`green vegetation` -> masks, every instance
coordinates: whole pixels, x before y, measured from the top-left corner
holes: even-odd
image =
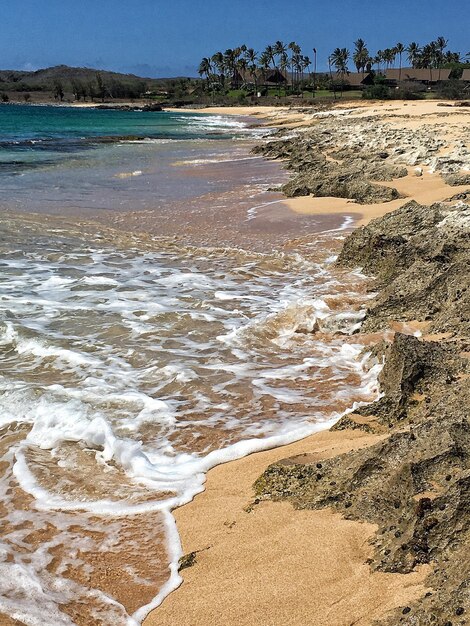
[[[65,101],[90,102],[112,102],[116,100],[123,100],[128,101],[141,100],[161,102],[169,99],[189,99],[200,83],[198,79],[179,78],[165,79],[146,79],[134,75],[103,71],[87,68],[77,68],[62,65],[32,72],[0,70],[0,91],[9,98],[3,102],[24,99],[23,94],[30,94],[28,100],[43,102],[54,101],[60,103]]]
[[[313,68],[310,58],[302,53],[300,46],[294,42],[285,45],[281,40],[267,46],[261,54],[244,44],[203,58],[199,66],[198,72],[202,80],[201,99],[205,97],[212,103],[227,103],[264,99],[291,102],[298,97],[307,98],[334,99],[338,97],[382,99],[416,99],[424,97],[437,82],[440,86],[436,93],[444,97],[459,97],[466,91],[466,85],[450,85],[446,88],[441,85],[441,69],[452,69],[451,78],[460,80],[463,70],[468,64],[463,62],[460,53],[448,50],[448,41],[440,35],[433,41],[422,46],[415,42],[406,45],[401,42],[372,54],[363,39],[356,39],[352,55],[347,48],[336,47],[328,58],[329,73],[317,73],[317,55],[315,47]],[[428,69],[430,73],[422,79],[404,82],[402,71],[406,59],[414,70]],[[352,60],[356,71],[366,79],[363,85],[359,79],[350,80],[350,64]],[[398,71],[393,80],[385,76],[386,72],[393,68]],[[434,70],[438,70],[438,81],[435,76]]]

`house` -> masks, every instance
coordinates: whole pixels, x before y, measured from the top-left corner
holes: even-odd
[[[342,87],[348,89],[362,89],[374,83],[373,77],[371,73],[367,72],[363,73],[361,72],[357,73],[351,72],[343,74],[334,73],[332,77],[332,82],[334,86],[338,88]]]
[[[242,85],[254,85],[255,83],[259,87],[269,87],[288,86],[292,85],[292,77],[290,73],[281,70],[277,68],[271,68],[267,69],[257,69],[254,73],[248,70],[235,70],[230,82],[233,89],[234,88],[238,88]]]
[[[470,82],[470,69],[464,69],[463,72],[462,76],[460,79],[460,80],[468,82]]]
[[[428,69],[402,68],[401,70],[397,69],[387,69],[385,75],[387,83],[392,86],[398,84],[398,82],[413,82],[428,85],[449,80],[451,69]]]

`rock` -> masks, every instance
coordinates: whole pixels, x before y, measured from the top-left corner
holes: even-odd
[[[363,330],[373,331],[385,328],[390,319],[405,321],[417,320],[430,322],[430,330],[438,332],[456,332],[464,334],[470,331],[470,207],[460,202],[450,207],[438,204],[431,207],[424,207],[412,202],[394,212],[372,221],[365,227],[356,230],[346,241],[337,263],[343,266],[361,266],[365,272],[376,276],[376,286],[382,290],[379,295],[369,306]]]
[[[182,556],[179,560],[178,565],[178,572],[182,571],[184,569],[191,567],[195,565],[197,561],[197,553],[194,551]]]
[[[387,202],[400,197],[396,189],[382,186],[370,183],[364,179],[358,178],[347,174],[325,175],[321,175],[313,174],[301,174],[295,177],[282,187],[282,191],[289,197],[294,197],[310,195],[317,197],[334,197],[350,199],[362,204],[367,203],[372,203]]]
[[[466,174],[451,174],[445,177],[445,181],[448,185],[455,186],[466,185],[470,185],[470,173]]]
[[[414,171],[416,177],[422,177],[423,175],[423,169],[419,167],[416,167]]]
[[[147,112],[159,112],[163,111],[162,105],[153,103],[151,104],[145,105],[142,107],[142,111]]]
[[[427,320],[434,332],[447,332],[445,341],[427,341],[408,334],[396,333],[388,346],[383,342],[372,348],[373,358],[386,360],[379,378],[381,398],[343,417],[334,428],[338,430],[350,428],[388,435],[372,445],[333,458],[302,462],[299,456],[279,462],[269,467],[254,484],[258,499],[289,500],[296,508],[309,509],[332,507],[349,519],[364,520],[379,526],[374,541],[374,556],[369,562],[373,569],[388,572],[409,573],[419,564],[433,564],[426,584],[434,590],[406,606],[391,612],[380,624],[390,626],[402,623],[426,626],[445,624],[470,610],[470,404],[470,206],[460,201],[453,205],[439,204],[427,207],[412,202],[354,231],[346,240],[337,262],[344,267],[360,267],[375,278],[374,288],[379,293],[369,305],[363,327],[365,331],[387,328],[391,320]]]

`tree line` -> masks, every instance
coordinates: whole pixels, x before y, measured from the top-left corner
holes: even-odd
[[[228,78],[236,89],[244,82],[248,82],[244,78],[249,78],[257,90],[259,79],[264,80],[270,70],[278,70],[282,72],[291,71],[293,85],[297,84],[304,80],[305,72],[310,70],[312,62],[308,55],[303,54],[300,46],[295,41],[285,45],[282,41],[277,41],[273,45],[269,45],[260,53],[244,45],[234,48],[230,48],[223,52],[218,51],[211,56],[205,57],[201,60],[198,69],[198,74],[206,80],[208,86],[219,86],[224,89]],[[316,50],[313,49],[314,54],[316,62]]]
[[[252,83],[256,91],[260,80],[264,80],[270,70],[278,70],[284,73],[289,72],[294,87],[304,81],[306,71],[308,79],[312,78],[312,63],[310,57],[304,54],[296,41],[285,44],[281,41],[277,41],[273,45],[269,45],[260,53],[244,45],[228,49],[224,52],[219,51],[202,59],[198,68],[198,75],[204,79],[208,88],[225,88],[229,82],[231,87],[238,88],[244,83]],[[371,54],[363,38],[354,42],[353,54],[346,48],[335,48],[328,58],[329,73],[332,80],[332,70],[343,77],[349,72],[349,65],[352,61],[357,72],[373,72],[381,74],[398,64],[400,75],[405,57],[413,68],[432,69],[464,63],[460,53],[448,50],[448,40],[441,36],[422,46],[415,42],[406,45],[400,42],[393,46]],[[313,48],[314,59],[313,68],[313,75],[316,75],[317,49]]]
[[[461,53],[447,50],[448,41],[441,35],[437,39],[421,46],[415,41],[406,46],[400,42],[393,47],[377,51],[375,55],[371,55],[364,40],[360,39],[354,42],[354,50],[352,56],[348,48],[336,48],[329,57],[328,62],[331,70],[332,65],[338,74],[344,74],[349,71],[348,62],[352,59],[357,72],[373,71],[374,67],[379,74],[395,65],[398,57],[399,71],[401,71],[405,54],[413,69],[439,69],[449,65],[462,63]]]

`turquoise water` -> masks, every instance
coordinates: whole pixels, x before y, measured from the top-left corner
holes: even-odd
[[[239,120],[215,116],[174,112],[147,112],[47,106],[5,105],[0,107],[0,203],[2,207],[19,210],[67,213],[75,209],[108,210],[135,210],[158,207],[170,201],[196,197],[209,193],[214,186],[209,177],[196,175],[182,183],[180,172],[174,164],[189,160],[218,161],[229,153],[235,156],[246,156],[247,149],[233,139],[250,139],[258,132]],[[223,191],[230,186],[222,180],[217,180],[218,190]]]
[[[238,131],[244,128],[243,123],[208,115],[194,115],[178,112],[150,112],[50,106],[4,105],[0,107],[0,145],[4,146],[13,141],[21,148],[24,143],[34,149],[33,141],[65,146],[69,141],[73,146],[77,140],[86,141],[91,138],[129,136],[175,139],[219,138],[226,137],[226,130]]]

